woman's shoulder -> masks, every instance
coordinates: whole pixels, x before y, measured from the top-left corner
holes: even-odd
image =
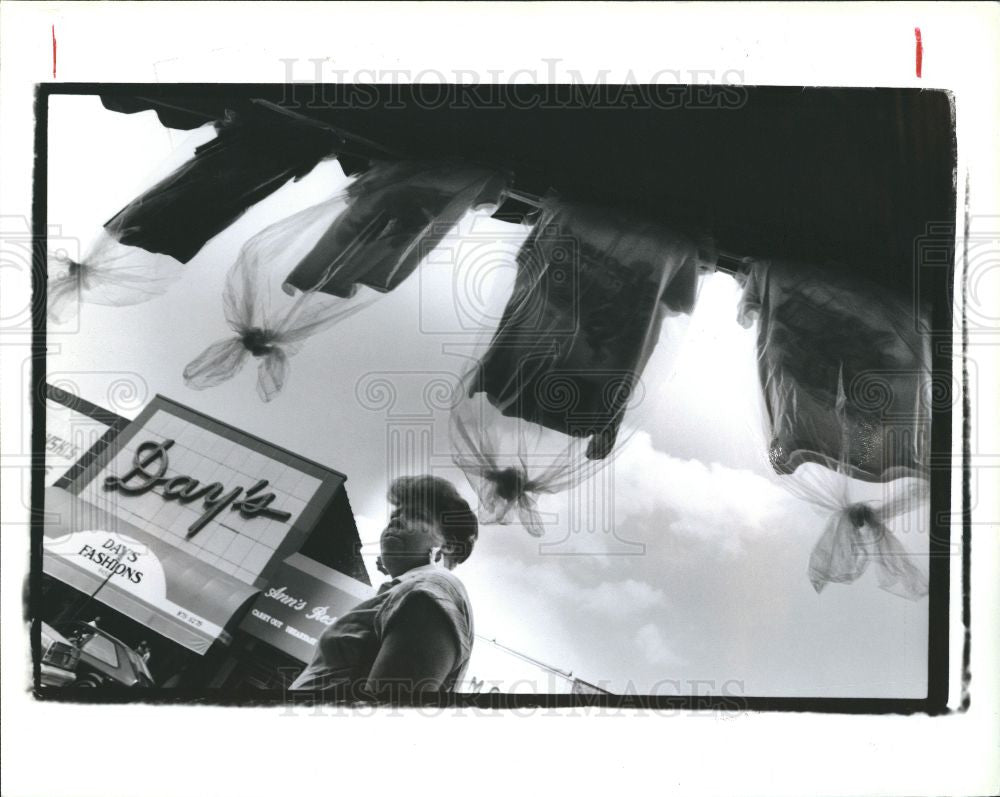
[[[383,630],[400,608],[412,598],[418,595],[433,602],[441,608],[454,630],[466,658],[472,647],[473,635],[472,603],[460,578],[451,571],[443,568],[428,567],[412,573],[409,577],[404,579],[392,589],[393,594],[387,602],[384,612],[379,618],[379,625]]]
[[[394,587],[385,608],[391,613],[410,597],[420,594],[430,598],[444,609],[450,615],[463,618],[464,623],[471,622],[472,608],[468,594],[460,579],[452,572],[446,569],[429,567],[410,574]]]
[[[464,600],[469,600],[462,580],[450,570],[443,568],[419,568],[407,578],[403,579],[395,589],[405,592],[415,588],[428,587],[444,590],[449,593],[457,593]]]
[[[467,593],[460,579],[448,570],[435,568],[420,568],[418,572],[411,572],[391,589],[383,606],[379,611],[375,623],[376,632],[380,637],[402,607],[418,596],[430,599],[442,609],[455,629],[464,650],[470,646],[473,633],[472,624],[472,606]]]

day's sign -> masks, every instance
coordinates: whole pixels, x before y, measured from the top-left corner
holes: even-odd
[[[228,506],[246,518],[262,516],[281,521],[289,521],[291,513],[274,509],[269,506],[276,499],[273,492],[263,492],[270,482],[262,479],[249,488],[235,487],[227,491],[225,486],[219,482],[204,484],[189,475],[168,476],[169,460],[167,451],[174,445],[175,440],[168,439],[161,441],[145,441],[138,446],[133,459],[133,468],[122,476],[113,475],[105,478],[104,488],[138,496],[162,485],[162,498],[187,503],[201,500],[205,512],[189,527],[187,537],[192,538]]]

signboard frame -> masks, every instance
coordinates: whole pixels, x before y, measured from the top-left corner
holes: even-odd
[[[343,613],[376,594],[375,589],[300,554],[293,554],[284,561],[267,589],[262,591],[239,625],[241,630],[305,663],[312,661],[319,635]]]
[[[197,427],[256,452],[279,463],[296,469],[320,481],[319,485],[298,516],[289,521],[289,529],[274,554],[261,569],[253,583],[258,588],[265,588],[285,559],[300,550],[347,479],[345,474],[300,456],[161,395],[157,394],[144,408],[134,420],[122,429],[83,466],[68,475],[61,485],[72,494],[80,497],[85,489],[129,442],[140,436],[148,420],[159,412],[164,412]]]

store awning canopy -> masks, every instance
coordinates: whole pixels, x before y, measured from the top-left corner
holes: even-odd
[[[199,654],[205,654],[216,640],[227,645],[231,640],[231,631],[259,592],[257,588],[221,571],[180,549],[115,516],[112,512],[83,500],[60,488],[46,489],[43,549],[43,571],[169,639]]]
[[[340,157],[345,169],[364,169],[365,158],[429,159],[454,156],[513,171],[518,190],[540,195],[554,188],[563,199],[627,211],[683,230],[708,232],[722,249],[741,255],[830,263],[907,292],[912,282],[915,245],[951,243],[954,214],[954,131],[950,97],[943,91],[889,88],[764,87],[736,85],[561,85],[315,84],[284,85],[103,85],[100,96],[106,108],[125,113],[153,110],[165,126],[191,130],[259,99],[319,123],[333,126],[347,136],[354,157]],[[513,221],[531,208],[510,201],[497,216]],[[927,286],[929,298],[942,286]]]
[[[312,660],[320,635],[343,614],[375,594],[372,587],[345,575],[297,552],[285,559],[270,583],[269,588],[259,597],[240,625],[243,630],[305,663]]]

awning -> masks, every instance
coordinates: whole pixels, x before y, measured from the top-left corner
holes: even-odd
[[[948,92],[918,88],[867,88],[727,85],[681,84],[685,77],[666,70],[647,86],[603,84],[482,85],[305,83],[246,86],[135,85],[105,86],[100,94],[105,107],[127,113],[153,109],[164,125],[189,129],[224,117],[226,109],[245,110],[253,97],[346,132],[357,154],[378,158],[385,149],[412,160],[458,157],[514,171],[517,189],[541,196],[554,187],[563,199],[635,213],[686,232],[708,230],[721,248],[739,254],[777,256],[809,262],[837,261],[831,268],[854,271],[910,295],[915,245],[933,253],[954,244],[954,231],[936,230],[933,221],[954,219],[954,128]],[[923,269],[919,289],[930,300],[950,282],[928,280],[933,269]],[[500,211],[501,218],[520,218],[529,207],[508,211],[509,202]]]
[[[296,552],[284,560],[267,590],[261,594],[243,620],[240,627],[247,632],[304,662],[311,661],[319,635],[342,614],[375,594],[373,588]]]
[[[239,621],[258,589],[199,560],[175,546],[62,489],[53,487],[46,490],[43,565],[45,572],[154,631],[200,654],[204,654],[217,639],[227,645],[231,640],[230,630]]]

